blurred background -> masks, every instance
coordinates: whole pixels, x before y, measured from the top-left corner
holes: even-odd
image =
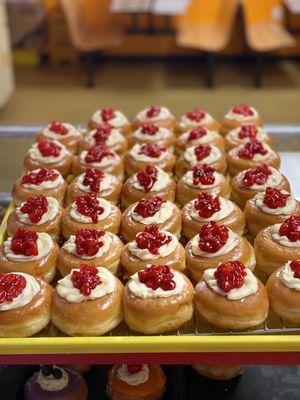
[[[300,101],[300,0],[77,0],[0,0],[0,123],[18,123],[23,124],[46,123],[53,119],[75,122],[86,122],[91,113],[100,106],[111,106],[121,109],[131,117],[140,109],[152,103],[165,104],[178,116],[191,107],[201,106],[219,119],[232,104],[244,101],[257,107],[267,123],[300,123],[300,115],[298,108]]]

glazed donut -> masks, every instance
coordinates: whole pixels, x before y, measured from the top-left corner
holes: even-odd
[[[131,133],[131,126],[128,120],[122,112],[109,107],[107,107],[96,111],[89,120],[88,125],[89,130],[93,130],[99,127],[104,124],[109,124],[113,128],[118,129],[122,134],[126,136]]]
[[[196,310],[204,320],[217,327],[228,330],[242,330],[258,326],[266,320],[268,313],[269,302],[266,290],[262,283],[255,277],[251,271],[238,261],[228,261],[215,268],[206,270],[203,275],[203,279],[196,284],[194,302]]]
[[[66,207],[63,212],[62,217],[62,227],[61,232],[65,239],[69,239],[70,235],[74,235],[78,229],[84,228],[89,229],[107,230],[116,234],[118,233],[121,221],[121,213],[120,209],[106,200],[95,196],[95,194],[90,194],[83,196],[79,196],[76,201]]]
[[[59,142],[55,140],[43,140],[33,144],[25,156],[23,165],[26,170],[35,170],[43,168],[52,169],[58,170],[64,178],[71,173],[72,166],[73,162],[73,156],[69,150],[65,146]]]
[[[160,146],[163,146],[172,150],[176,140],[175,136],[173,132],[167,128],[156,125],[152,123],[144,123],[135,131],[131,134],[128,138],[129,147],[133,147],[136,144],[156,144]]]
[[[238,127],[228,132],[225,138],[225,147],[227,151],[228,151],[238,146],[246,144],[248,141],[256,139],[270,146],[272,145],[272,139],[264,129],[260,127],[253,125],[249,125],[245,124]]]
[[[250,169],[265,163],[274,168],[279,169],[280,165],[280,158],[279,154],[272,150],[268,144],[256,140],[250,140],[246,144],[236,147],[229,151],[228,156],[228,169],[229,173],[233,176],[244,170]]]
[[[176,142],[176,153],[180,155],[185,152],[188,147],[197,146],[203,144],[213,145],[223,151],[224,151],[224,139],[218,132],[209,130],[201,127],[198,127],[187,131],[178,136]]]
[[[37,137],[37,141],[48,140],[55,140],[61,143],[72,153],[78,153],[78,146],[82,135],[80,131],[75,128],[75,127],[68,123],[63,123],[56,121],[52,121],[48,126],[41,130]]]
[[[142,198],[152,198],[158,196],[168,201],[175,202],[176,185],[175,181],[171,179],[168,173],[159,168],[152,165],[150,165],[136,173],[127,179],[124,184],[121,197],[121,206],[124,210],[132,204],[138,202]]]
[[[254,198],[247,200],[244,211],[248,232],[255,237],[259,231],[268,226],[283,222],[286,217],[290,215],[300,215],[300,206],[299,202],[295,200],[291,194],[286,191],[281,191],[274,188],[267,187],[265,191],[257,193]]]
[[[233,107],[224,117],[220,125],[220,134],[225,135],[230,131],[241,126],[246,124],[249,125],[262,126],[263,122],[257,111],[253,108],[243,103]]]
[[[30,197],[37,196],[43,194],[48,197],[52,197],[56,199],[60,204],[63,204],[67,188],[67,184],[59,172],[55,170],[51,169],[42,168],[42,169],[33,170],[28,172],[16,181],[13,187],[12,192],[12,200],[15,205],[19,206]]]
[[[243,235],[245,226],[245,218],[243,213],[238,206],[229,200],[221,197],[211,195],[201,191],[197,198],[186,204],[182,209],[182,233],[186,238],[190,239],[196,235],[204,224],[211,221],[215,221],[219,225],[223,225],[229,228],[239,235]]]
[[[176,126],[175,131],[176,135],[179,135],[190,130],[197,128],[205,128],[212,131],[219,131],[219,124],[211,115],[200,108],[195,108],[195,109],[188,111],[183,115],[181,117],[179,122]]]
[[[175,270],[182,271],[185,269],[185,250],[174,235],[166,231],[160,231],[156,225],[150,225],[145,228],[144,231],[137,234],[134,240],[126,244],[122,250],[121,259],[121,265],[126,277],[129,277],[140,270],[144,269],[148,264],[167,265]]]
[[[0,310],[0,337],[4,338],[13,337],[29,337],[39,332],[47,326],[50,321],[50,309],[52,293],[53,289],[49,284],[42,279],[35,277],[22,272],[13,272],[5,274],[0,272],[0,285],[1,289]]]
[[[123,298],[124,319],[129,328],[134,331],[146,334],[158,334],[177,329],[190,320],[193,314],[193,299],[194,289],[191,283],[185,275],[177,271],[171,269],[165,265],[152,265],[133,275],[125,287]]]
[[[113,233],[102,230],[90,229],[79,229],[75,234],[70,236],[69,240],[65,242],[61,248],[57,263],[57,267],[63,277],[64,276],[70,273],[72,269],[79,268],[81,264],[88,263],[96,266],[100,265],[106,268],[114,275],[116,275],[119,269],[121,253],[123,246],[122,241],[115,235]]]
[[[134,132],[141,126],[145,123],[151,123],[156,125],[160,127],[166,128],[172,131],[176,125],[176,119],[166,107],[156,106],[158,105],[154,105],[139,112],[136,116],[132,122],[132,128]]]
[[[223,175],[218,172],[213,168],[207,165],[201,166],[195,166],[189,171],[181,177],[177,184],[177,188],[176,201],[182,206],[194,199],[202,192],[213,195],[218,195],[226,198],[230,198],[230,187],[229,180]]]
[[[13,237],[6,239],[3,244],[0,245],[0,272],[4,273],[17,272],[23,272],[43,279],[48,282],[50,282],[54,279],[56,272],[56,265],[59,252],[59,247],[47,233],[39,233],[19,228]]]
[[[70,336],[97,336],[105,334],[115,328],[121,321],[123,317],[122,306],[122,299],[123,287],[120,281],[105,268],[86,265],[81,265],[79,269],[73,269],[70,273],[59,281],[55,289],[52,300],[51,313],[51,319],[53,324],[61,331]],[[89,286],[86,285],[88,280]]]
[[[202,226],[200,233],[190,240],[185,247],[187,268],[193,279],[197,282],[201,279],[203,274],[207,269],[216,267],[220,264],[232,260],[237,260],[245,264],[248,269],[254,270],[255,266],[255,254],[253,249],[249,242],[245,239],[224,226],[219,226],[213,221]]]
[[[111,202],[112,204],[117,205],[119,204],[120,195],[122,190],[122,183],[119,178],[113,175],[107,173],[101,170],[93,168],[87,168],[85,172],[74,179],[68,187],[66,199],[66,203],[69,204],[75,201],[79,196],[83,196],[87,194],[94,193],[99,197]]]
[[[178,238],[180,238],[182,223],[182,218],[180,209],[175,204],[168,201],[164,200],[157,196],[151,199],[142,198],[139,202],[133,204],[126,209],[122,215],[121,228],[121,235],[126,242],[129,242],[133,240],[139,232],[143,231],[146,226],[156,224],[160,230],[167,231],[174,234]]]

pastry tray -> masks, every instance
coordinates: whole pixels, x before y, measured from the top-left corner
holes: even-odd
[[[23,364],[50,363],[96,363],[137,362],[181,364],[186,363],[224,363],[228,364],[241,363],[300,364],[300,327],[283,321],[270,311],[265,324],[254,329],[236,332],[218,330],[194,315],[193,319],[180,329],[163,335],[151,336],[142,335],[131,331],[123,323],[106,335],[98,337],[66,337],[51,325],[36,336],[28,338],[16,338],[0,339],[0,363]],[[300,177],[296,172],[299,165],[300,153],[294,152],[281,152],[282,166],[281,171],[288,176],[296,197],[300,198]],[[0,229],[0,244],[5,239],[7,219],[14,207],[10,203]],[[260,276],[263,281],[266,277]]]

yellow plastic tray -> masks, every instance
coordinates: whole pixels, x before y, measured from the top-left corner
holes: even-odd
[[[113,331],[103,337],[63,337],[52,325],[40,333],[38,337],[0,339],[0,361],[10,362],[10,356],[19,355],[24,355],[26,362],[30,362],[33,355],[59,355],[66,354],[79,356],[74,362],[78,362],[84,360],[79,355],[111,355],[110,362],[117,361],[122,354],[139,354],[144,355],[155,354],[156,363],[161,359],[168,360],[172,352],[177,358],[171,362],[190,362],[196,358],[192,356],[198,354],[202,362],[210,360],[212,356],[218,353],[220,357],[214,357],[215,361],[225,361],[224,357],[231,353],[231,363],[235,360],[249,362],[255,361],[278,362],[300,363],[300,329],[292,325],[286,325],[271,312],[266,324],[256,329],[238,333],[217,331],[196,317],[184,327],[167,335],[151,336],[140,335],[129,331],[123,323]],[[6,220],[14,208],[11,203],[6,213],[0,228],[0,244],[4,241],[6,234]],[[254,358],[246,357],[251,353]],[[56,357],[50,359],[55,363]],[[166,358],[161,358],[163,354]]]

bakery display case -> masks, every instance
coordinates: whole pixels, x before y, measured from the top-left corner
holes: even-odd
[[[271,311],[265,321],[257,326],[238,331],[228,330],[214,327],[194,313],[191,319],[174,330],[157,335],[143,334],[131,331],[124,322],[100,336],[66,336],[51,324],[32,337],[22,338],[0,338],[0,364],[70,364],[74,363],[103,364],[121,363],[134,364],[144,363],[155,364],[257,364],[299,364],[300,358],[299,324],[291,323],[282,320]],[[43,129],[39,126],[0,126],[1,153],[0,168],[6,172],[2,174],[0,199],[1,203],[8,206],[1,228],[1,243],[6,239],[8,219],[15,207],[11,202],[10,190],[22,171],[21,161],[30,146],[34,143],[36,135]],[[280,152],[281,162],[280,172],[288,179],[296,199],[300,197],[298,168],[300,152],[300,125],[270,125],[264,126],[273,143],[273,148]],[[264,284],[267,278],[259,272],[259,277]],[[119,172],[113,171],[112,174],[120,176]],[[70,183],[69,176],[66,181]]]

